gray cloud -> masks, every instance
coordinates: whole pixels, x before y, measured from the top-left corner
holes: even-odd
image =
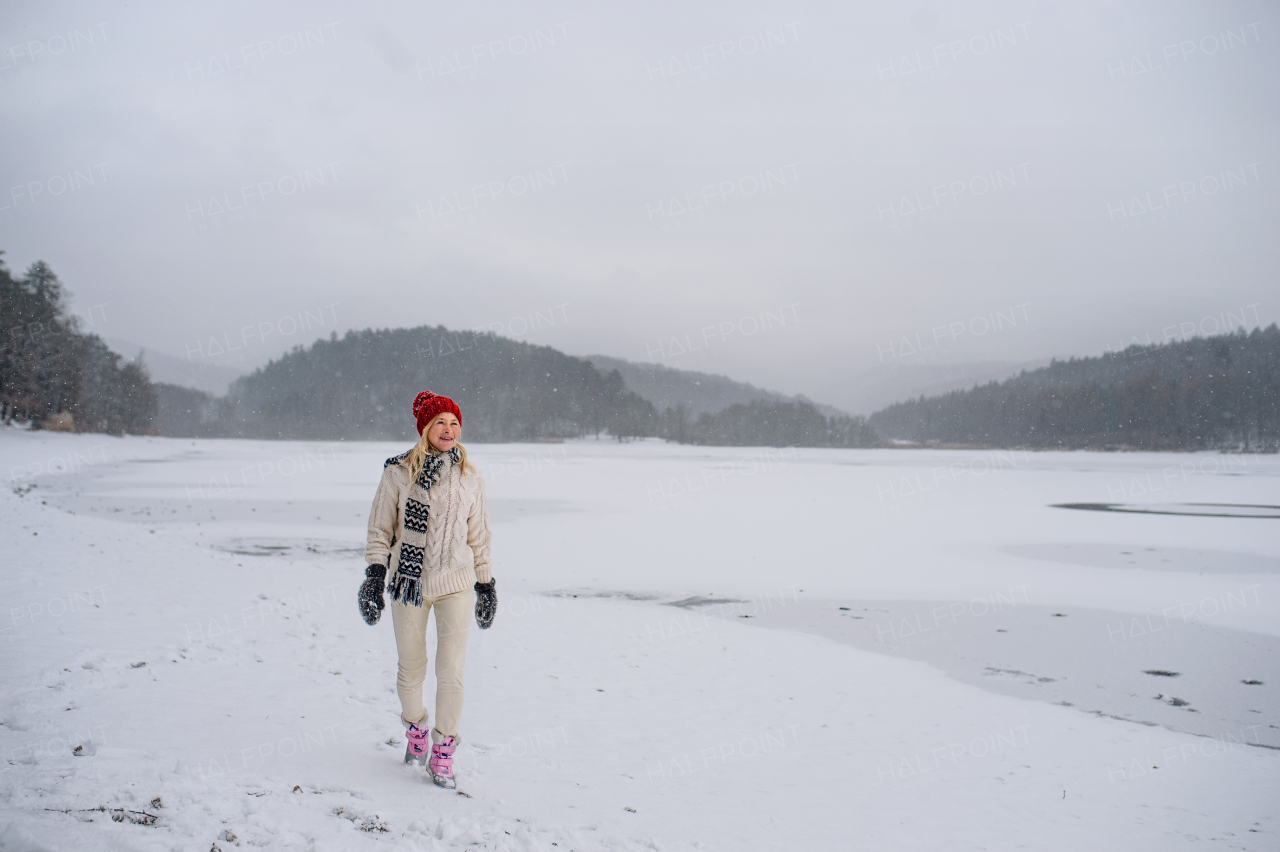
[[[606,6],[578,3],[437,7],[385,2],[356,8],[338,4],[29,4],[8,9],[0,31],[0,107],[7,133],[0,173],[0,244],[14,268],[45,258],[75,292],[77,307],[106,304],[103,334],[188,358],[238,359],[248,366],[335,329],[438,323],[456,327],[490,326],[577,354],[597,353],[712,372],[841,405],[862,371],[914,364],[1013,363],[1102,350],[1247,308],[1263,323],[1275,321],[1277,15],[1264,3],[757,4]],[[240,338],[239,355],[208,356],[209,340]],[[304,320],[327,310],[322,327]]]

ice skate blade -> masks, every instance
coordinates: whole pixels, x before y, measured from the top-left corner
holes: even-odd
[[[416,756],[412,754],[411,750],[407,745],[404,760],[404,764],[410,764],[416,761],[422,766],[426,766],[427,759],[427,755],[426,753]]]
[[[446,789],[456,790],[456,778],[448,778],[432,773],[431,776],[433,783],[437,786]]]

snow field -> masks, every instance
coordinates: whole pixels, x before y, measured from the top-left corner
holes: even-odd
[[[1034,600],[1158,615],[1161,606],[1257,584],[1256,604],[1213,615],[1215,625],[1277,634],[1274,574],[1141,572],[1034,561],[1006,549],[1060,542],[1148,543],[1274,558],[1268,521],[1124,516],[1046,508],[1048,503],[1087,501],[1143,464],[1158,472],[1166,457],[1039,454],[986,478],[958,473],[936,491],[888,497],[875,484],[915,475],[923,483],[940,456],[798,451],[746,463],[754,451],[602,443],[469,448],[488,479],[502,609],[493,630],[471,634],[459,786],[470,798],[437,789],[400,761],[404,746],[394,691],[395,657],[389,622],[367,628],[356,613],[364,523],[381,461],[399,445],[338,444],[320,464],[298,443],[109,439],[93,461],[59,475],[46,461],[101,446],[101,436],[0,433],[2,469],[24,471],[0,497],[6,538],[0,715],[0,848],[541,849],[918,849],[1275,847],[1276,752],[999,694],[955,681],[936,668],[790,629],[764,629],[719,604],[668,606],[692,594],[759,602],[768,609],[838,595],[958,601],[1019,586]],[[1189,477],[1159,499],[1265,504],[1277,466],[1264,458],[1246,475]]]

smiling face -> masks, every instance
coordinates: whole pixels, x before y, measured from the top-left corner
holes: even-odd
[[[461,425],[457,417],[451,412],[444,412],[434,418],[424,431],[430,445],[439,452],[446,452],[453,448],[460,437]]]

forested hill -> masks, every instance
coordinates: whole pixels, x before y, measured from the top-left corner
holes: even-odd
[[[1118,446],[1152,450],[1218,448],[1275,449],[1280,442],[1280,328],[1273,324],[1267,328],[1151,346],[1135,346],[1099,357],[1056,361],[1043,368],[969,390],[894,404],[874,414],[868,422],[884,438],[991,446],[1086,448]]]
[[[617,369],[627,386],[654,404],[659,411],[682,406],[689,416],[696,417],[704,413],[715,414],[735,404],[747,405],[757,401],[785,403],[804,402],[808,400],[758,388],[748,383],[736,381],[722,375],[677,369],[658,364],[646,364],[600,355],[590,355],[585,358],[604,373]],[[816,410],[829,417],[843,415],[841,411],[826,405],[811,403]]]
[[[481,441],[535,440],[574,437],[606,431],[615,436],[652,434],[657,414],[652,405],[627,389],[617,372],[603,374],[589,363],[545,346],[535,346],[487,333],[453,332],[442,326],[355,331],[296,349],[232,383],[220,420],[222,434],[247,437],[317,439],[411,439],[416,437],[410,402],[424,388],[456,399],[464,414],[464,438]]]

